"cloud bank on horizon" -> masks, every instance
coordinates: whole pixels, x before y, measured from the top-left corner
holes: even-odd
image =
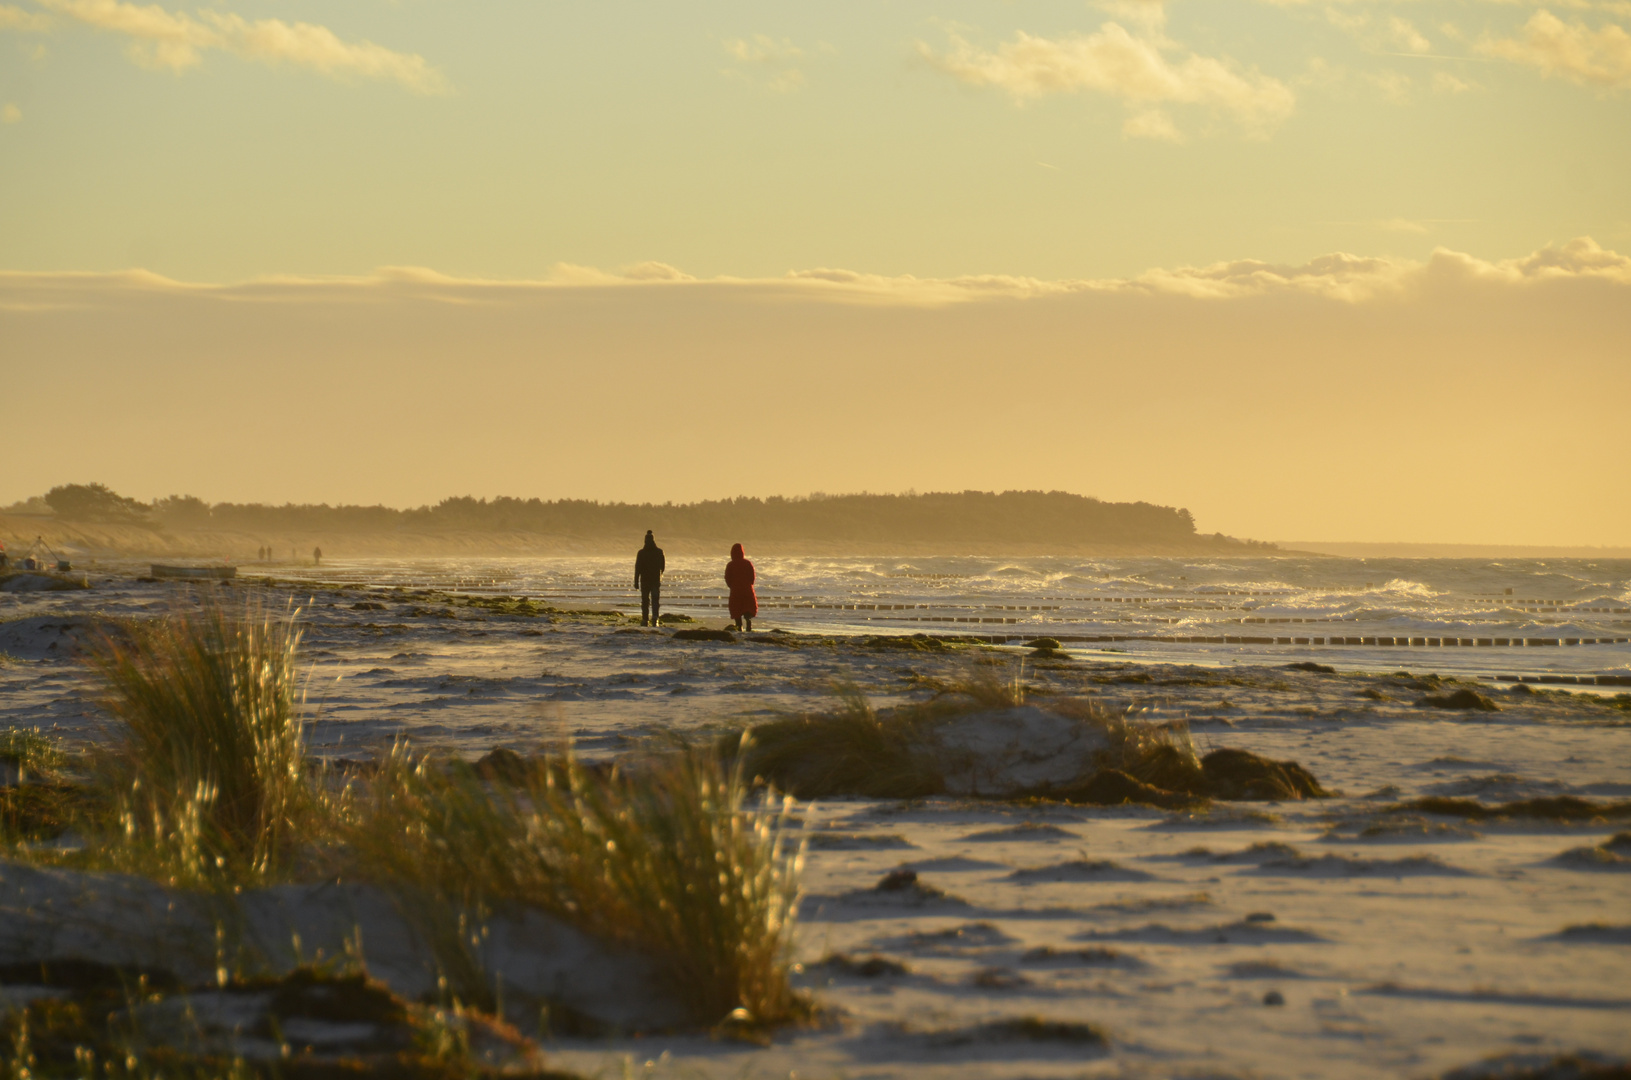
[[[10,389],[35,407],[7,417],[15,446],[51,446],[29,473],[0,479],[0,503],[35,494],[42,484],[98,479],[145,498],[187,491],[214,500],[423,503],[462,493],[664,501],[816,491],[1046,488],[1189,507],[1205,532],[1381,541],[1612,544],[1631,543],[1617,402],[1631,398],[1631,258],[1585,239],[1494,262],[1443,249],[1424,261],[1332,255],[1293,267],[1246,261],[1094,281],[1037,281],[996,276],[939,281],[827,270],[762,279],[701,279],[649,263],[616,274],[572,267],[545,281],[477,280],[400,267],[357,278],[276,278],[233,285],[185,284],[147,273],[0,273],[0,338],[20,361]]]

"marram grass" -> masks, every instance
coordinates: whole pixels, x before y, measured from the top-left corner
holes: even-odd
[[[119,739],[112,752],[96,755],[95,767],[102,783],[113,791],[120,841],[107,846],[110,859],[127,855],[133,871],[149,860],[170,865],[175,878],[194,883],[223,873],[255,881],[273,876],[292,850],[312,792],[306,780],[303,703],[297,680],[296,657],[300,634],[293,615],[276,618],[253,606],[235,612],[208,600],[199,607],[105,637],[90,659],[102,685],[103,706],[118,723]]]
[[[72,826],[85,840],[77,851],[48,847],[11,835],[12,857],[139,874],[228,896],[237,888],[317,876],[365,877],[392,891],[435,949],[453,993],[478,1008],[496,1006],[492,972],[482,969],[482,920],[504,906],[537,908],[655,963],[698,1026],[760,1029],[798,1019],[808,1008],[789,983],[803,847],[787,843],[791,801],[751,795],[740,753],[733,769],[714,749],[676,745],[640,760],[635,771],[586,765],[568,750],[534,761],[513,784],[492,783],[463,762],[395,747],[372,776],[338,789],[307,757],[296,651],[300,635],[294,620],[209,603],[106,638],[90,663],[116,727],[116,745],[94,756]],[[36,758],[44,751],[30,735],[18,734],[4,744]]]
[[[519,786],[489,784],[463,763],[412,755],[401,747],[388,758],[348,838],[361,868],[383,882],[406,888],[407,912],[442,920],[425,928],[465,993],[480,1001],[470,917],[506,905],[529,905],[551,912],[591,934],[651,958],[690,1007],[694,1024],[766,1026],[797,1019],[804,1007],[788,983],[802,850],[786,843],[790,799],[751,805],[742,763],[730,769],[711,751],[678,746],[643,763],[637,771],[591,768],[566,751],[540,761]]]

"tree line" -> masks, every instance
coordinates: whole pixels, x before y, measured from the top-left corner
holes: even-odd
[[[403,510],[379,505],[209,503],[194,496],[176,495],[145,503],[122,496],[101,484],[56,486],[43,497],[43,504],[64,520],[135,524],[159,528],[260,533],[505,532],[600,539],[636,536],[651,528],[660,536],[712,539],[751,537],[760,540],[854,541],[961,541],[1066,544],[1192,544],[1198,541],[1266,546],[1214,536],[1201,538],[1189,510],[1138,502],[1110,502],[1060,491],[1031,491],[825,495],[802,497],[743,497],[682,504],[621,503],[584,500],[451,497],[436,504]]]

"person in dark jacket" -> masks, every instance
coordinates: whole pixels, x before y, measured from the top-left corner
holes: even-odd
[[[754,587],[755,575],[753,564],[745,558],[743,546],[738,542],[731,548],[731,558],[725,570],[725,580],[729,588],[729,612],[738,630],[742,630],[745,622],[747,631],[751,632],[752,618],[757,615],[758,606]]]
[[[636,587],[641,591],[642,626],[657,625],[659,620],[661,574],[665,571],[665,561],[663,551],[655,543],[653,531],[647,530],[644,545],[636,556],[634,578]]]

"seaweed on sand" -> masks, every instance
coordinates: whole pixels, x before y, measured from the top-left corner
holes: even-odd
[[[920,633],[909,635],[872,635],[860,637],[856,642],[859,647],[875,650],[950,653],[964,646]]]
[[[1229,800],[1291,800],[1307,798],[1324,798],[1330,795],[1310,772],[1295,762],[1270,760],[1244,750],[1220,749],[1207,754],[1201,763],[1206,780],[1206,791],[1218,798]]]
[[[1570,795],[1563,795],[1510,801],[1506,803],[1487,804],[1471,799],[1433,796],[1412,800],[1386,807],[1386,813],[1418,813],[1457,817],[1479,821],[1496,821],[1518,817],[1523,817],[1557,821],[1590,821],[1596,819],[1631,819],[1631,800],[1615,802],[1598,802]]]
[[[1416,702],[1417,707],[1426,707],[1453,710],[1499,711],[1499,707],[1488,697],[1468,688],[1462,688],[1446,695],[1429,695]]]

